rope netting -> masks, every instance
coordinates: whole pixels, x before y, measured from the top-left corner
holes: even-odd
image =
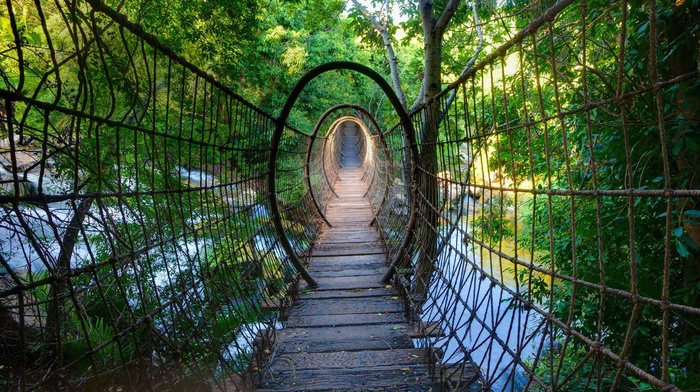
[[[402,125],[383,132],[365,109],[350,104],[331,107],[312,131],[300,131],[268,116],[99,1],[44,5],[8,3],[5,13],[12,39],[1,54],[0,117],[0,386],[7,390],[240,390],[252,387],[298,281],[298,261],[308,256],[343,163],[343,124],[357,124],[357,146],[377,224],[389,252],[394,280],[405,295],[407,314],[426,335],[417,343],[429,346],[446,389],[537,390],[688,390],[700,383],[700,217],[698,95],[700,76],[686,45],[697,44],[676,27],[698,15],[692,0],[672,4],[562,1],[547,10],[529,7],[533,22],[523,27],[503,16],[482,24],[493,32],[491,54],[410,118],[418,140]]]
[[[684,27],[697,16],[697,2],[579,2],[564,0],[535,17],[527,27],[497,19],[483,23],[483,31],[505,30],[506,43],[492,42],[492,52],[429,104],[412,114],[421,156],[414,187],[418,205],[412,243],[397,261],[395,279],[407,294],[411,319],[420,323],[443,378],[452,389],[533,390],[695,390],[700,382],[700,278],[699,272],[700,216],[699,147],[700,133],[697,37]],[[397,246],[409,221],[410,193],[400,171],[393,172],[395,186],[379,220],[393,256],[401,252]],[[439,123],[439,133],[427,132],[434,123]],[[481,379],[468,376],[477,368]]]
[[[1,55],[0,120],[0,390],[240,390],[255,383],[252,377],[266,351],[262,344],[279,324],[279,313],[296,287],[296,271],[289,262],[270,218],[267,180],[270,140],[277,121],[242,99],[99,1],[48,3],[38,2],[8,2],[0,14],[11,38]],[[279,169],[277,186],[284,224],[295,249],[301,253],[311,244],[318,221],[303,181],[306,135],[286,139],[286,162],[301,161]]]

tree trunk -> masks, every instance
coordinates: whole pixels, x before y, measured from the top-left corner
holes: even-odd
[[[56,279],[52,284],[49,293],[49,301],[47,311],[47,335],[52,341],[53,349],[59,366],[61,362],[60,345],[62,330],[61,324],[66,320],[65,307],[67,295],[66,281],[65,277],[71,268],[70,262],[80,234],[83,229],[83,222],[94,200],[91,196],[80,201],[68,226],[62,240],[61,249],[56,262],[56,266],[52,274]]]
[[[437,172],[438,166],[436,145],[438,133],[440,106],[438,102],[432,102],[426,110],[420,135],[420,160],[421,172],[420,185],[421,199],[419,203],[420,213],[423,217],[422,224],[418,229],[420,233],[420,251],[416,273],[414,277],[413,291],[414,297],[419,301],[426,297],[432,274],[435,269],[435,262],[437,254],[437,234],[438,214],[437,207],[438,203]],[[439,27],[430,1],[421,1],[421,15],[423,19],[424,35],[424,57],[425,69],[424,78],[425,102],[437,95],[441,90],[441,82],[442,32]]]

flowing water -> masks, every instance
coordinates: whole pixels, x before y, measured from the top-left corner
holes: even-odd
[[[514,264],[483,251],[479,248],[467,244],[464,237],[468,231],[467,219],[460,219],[460,229],[444,235],[450,235],[448,244],[440,256],[442,271],[430,288],[432,297],[424,306],[423,321],[440,321],[446,337],[436,339],[433,343],[444,351],[443,362],[447,365],[460,362],[468,355],[481,370],[484,379],[488,381],[493,391],[522,391],[527,382],[527,377],[520,362],[528,362],[534,358],[540,340],[538,330],[542,319],[536,312],[513,306],[513,295],[495,282],[499,282],[512,291],[517,291]]]

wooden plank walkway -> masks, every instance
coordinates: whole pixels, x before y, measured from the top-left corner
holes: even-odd
[[[373,217],[369,202],[363,197],[368,185],[362,179],[362,171],[358,166],[357,153],[353,156],[353,137],[344,138],[345,145],[340,180],[335,187],[338,197],[329,207],[326,213],[333,226],[323,230],[314,246],[309,270],[321,286],[315,290],[308,290],[302,285],[301,293],[289,315],[286,329],[278,331],[272,362],[262,379],[258,391],[436,391],[440,389],[429,376],[427,349],[414,348],[411,337],[411,330],[404,317],[402,301],[391,287],[385,287],[380,281],[385,268],[385,252],[377,232],[369,224]]]

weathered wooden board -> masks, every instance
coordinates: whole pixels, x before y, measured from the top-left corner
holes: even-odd
[[[326,352],[359,350],[404,349],[413,348],[413,341],[407,333],[409,327],[403,323],[350,326],[336,326],[321,328],[289,328],[278,331],[277,340],[284,343],[277,346],[280,353],[316,352]]]
[[[413,327],[410,332],[411,336],[415,338],[432,337],[439,337],[446,336],[439,322],[431,322],[427,323],[421,322],[417,322]]]
[[[319,291],[311,290],[305,291],[303,295],[305,300],[314,299],[359,298],[371,297],[392,296],[397,295],[394,289],[386,288],[363,288],[361,289],[333,290],[317,290]]]
[[[312,256],[340,256],[344,255],[349,256],[376,254],[385,254],[385,248],[377,244],[363,244],[361,245],[345,245],[335,246],[331,248],[327,247],[322,247],[319,249],[312,249]]]
[[[372,247],[384,250],[384,248],[377,239],[373,239],[369,236],[354,235],[345,237],[339,236],[329,237],[331,236],[325,236],[318,239],[314,247],[314,251],[321,250],[334,250],[345,247],[360,248]]]
[[[351,186],[346,187],[340,186],[342,187],[336,187],[336,192],[342,193],[346,196],[343,198],[339,198],[338,201],[340,203],[347,201],[353,201],[362,199],[365,195],[367,189],[360,189],[360,190],[349,187]]]
[[[383,261],[371,262],[354,262],[350,259],[345,262],[338,262],[337,264],[325,263],[323,265],[315,264],[310,266],[309,269],[316,277],[318,273],[328,273],[332,275],[325,277],[333,277],[332,273],[337,273],[343,271],[347,272],[347,275],[352,275],[354,270],[374,270],[383,271],[379,273],[382,274],[386,269],[387,264]],[[342,275],[334,275],[338,277]]]
[[[374,215],[372,210],[368,208],[360,210],[359,211],[356,207],[348,206],[341,209],[329,209],[327,212],[326,210],[327,216],[337,219],[342,218],[346,219],[350,218],[359,219],[365,219],[373,217]],[[348,209],[352,209],[352,211],[348,211]]]
[[[359,228],[354,228],[347,230],[334,230],[326,232],[319,233],[318,239],[334,238],[341,239],[349,238],[353,239],[357,238],[368,241],[379,241],[379,236],[371,226],[367,226],[363,229]]]
[[[365,244],[379,241],[379,238],[376,238],[370,234],[351,234],[346,236],[340,235],[328,235],[320,236],[317,240],[318,246],[329,246],[348,244],[352,246],[359,246]]]
[[[431,383],[427,365],[407,365],[403,366],[382,366],[367,368],[333,369],[319,370],[306,370],[298,371],[292,370],[275,372],[273,380],[266,380],[258,391],[264,391],[268,388],[277,388],[281,385],[291,391],[310,391],[339,390],[349,388],[377,388],[381,387],[391,391],[428,391],[425,386]],[[421,388],[416,388],[421,384]]]
[[[355,255],[350,257],[348,256],[333,256],[329,255],[323,256],[316,256],[312,258],[311,263],[312,266],[320,266],[326,264],[351,264],[368,263],[385,262],[386,258],[386,255],[372,254],[374,255]]]
[[[331,223],[335,222],[350,223],[362,223],[369,227],[369,224],[374,216],[372,213],[366,213],[368,214],[352,215],[343,215],[337,214],[333,215],[329,214],[326,215],[331,222]],[[339,224],[334,225],[339,227]]]
[[[287,322],[287,327],[319,327],[338,326],[365,325],[395,323],[401,323],[406,321],[403,313],[367,313],[365,314],[327,315],[316,316],[290,317]]]
[[[358,276],[381,276],[384,272],[386,268],[376,268],[368,269],[370,268],[361,269],[342,269],[334,271],[325,271],[313,270],[314,277],[319,278],[331,278],[335,277]]]
[[[316,353],[301,352],[284,354],[281,358],[285,360],[275,362],[271,369],[273,372],[277,371],[319,369],[341,369],[371,367],[378,367],[389,364],[398,366],[409,365],[423,365],[428,354],[426,349],[413,348],[405,349],[397,349],[391,350],[374,350],[340,351]]]
[[[303,300],[299,301],[290,312],[290,316],[300,317],[318,315],[340,315],[355,314],[374,313],[372,314],[394,312],[398,313],[402,312],[403,305],[398,297],[388,297],[355,298],[342,298]]]
[[[367,200],[363,196],[351,197],[353,198],[345,197],[339,198],[337,203],[328,206],[327,211],[333,211],[338,213],[349,214],[356,214],[361,211],[371,211],[371,207],[368,206]]]
[[[378,234],[374,228],[368,224],[364,228],[364,230],[356,227],[352,227],[336,226],[332,228],[328,227],[323,227],[319,234],[319,237],[324,236],[331,236],[354,235],[361,235],[372,236],[378,238]]]
[[[444,374],[442,374],[443,381],[453,389],[468,392],[466,391],[471,391],[475,392],[484,390],[479,370],[476,366],[460,364],[444,364]]]
[[[342,276],[340,277],[321,278],[315,279],[319,285],[318,290],[341,290],[367,288],[378,288],[385,286],[380,282],[381,278],[380,276],[369,276],[347,277]]]
[[[372,220],[369,216],[368,218],[360,220],[351,220],[347,219],[345,220],[341,219],[329,218],[330,223],[336,226],[341,226],[341,225],[345,227],[354,228],[358,230],[362,230],[363,228],[367,228]]]

